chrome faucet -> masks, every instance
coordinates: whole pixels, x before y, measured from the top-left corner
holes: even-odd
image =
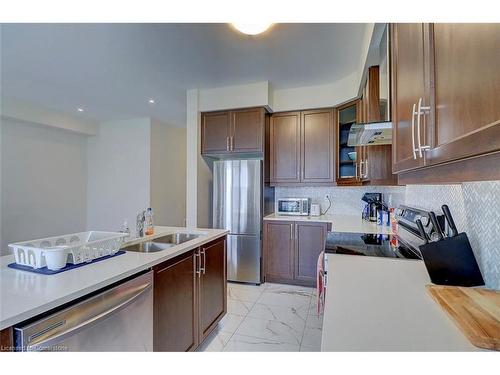
[[[136,223],[136,231],[137,237],[143,237],[144,235],[144,231],[145,221],[146,211],[142,211],[137,214]]]

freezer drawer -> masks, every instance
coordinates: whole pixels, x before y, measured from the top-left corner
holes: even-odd
[[[56,313],[27,325],[14,327],[16,350],[23,351],[153,351],[153,275],[151,271],[144,274]]]
[[[234,281],[261,284],[261,243],[260,236],[232,235],[228,235],[227,254],[227,265],[228,281]]]

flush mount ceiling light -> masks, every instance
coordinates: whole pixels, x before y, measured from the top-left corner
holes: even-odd
[[[268,22],[254,22],[250,23],[240,22],[236,22],[231,25],[236,29],[242,33],[249,35],[257,35],[262,33],[269,29],[271,27],[272,23]]]
[[[77,108],[77,111],[80,112],[84,112],[84,109],[82,108]]]
[[[149,104],[153,105],[154,103],[155,105],[155,100],[154,99],[150,99],[148,100]]]

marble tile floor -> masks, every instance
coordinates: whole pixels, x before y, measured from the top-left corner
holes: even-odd
[[[228,312],[218,326],[198,349],[198,351],[254,352],[281,351],[320,351],[322,324],[322,315],[318,316],[316,309],[316,292],[314,288],[268,283],[258,286],[228,283]]]

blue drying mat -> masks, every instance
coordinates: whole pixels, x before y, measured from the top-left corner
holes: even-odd
[[[68,264],[63,268],[59,270],[51,270],[46,267],[36,269],[29,266],[20,265],[16,263],[12,263],[8,264],[8,267],[13,269],[25,271],[34,273],[39,274],[47,275],[51,275],[82,267],[91,264],[121,255],[127,253],[123,249],[113,255],[109,255],[96,259],[91,262],[85,262],[77,264]]]

